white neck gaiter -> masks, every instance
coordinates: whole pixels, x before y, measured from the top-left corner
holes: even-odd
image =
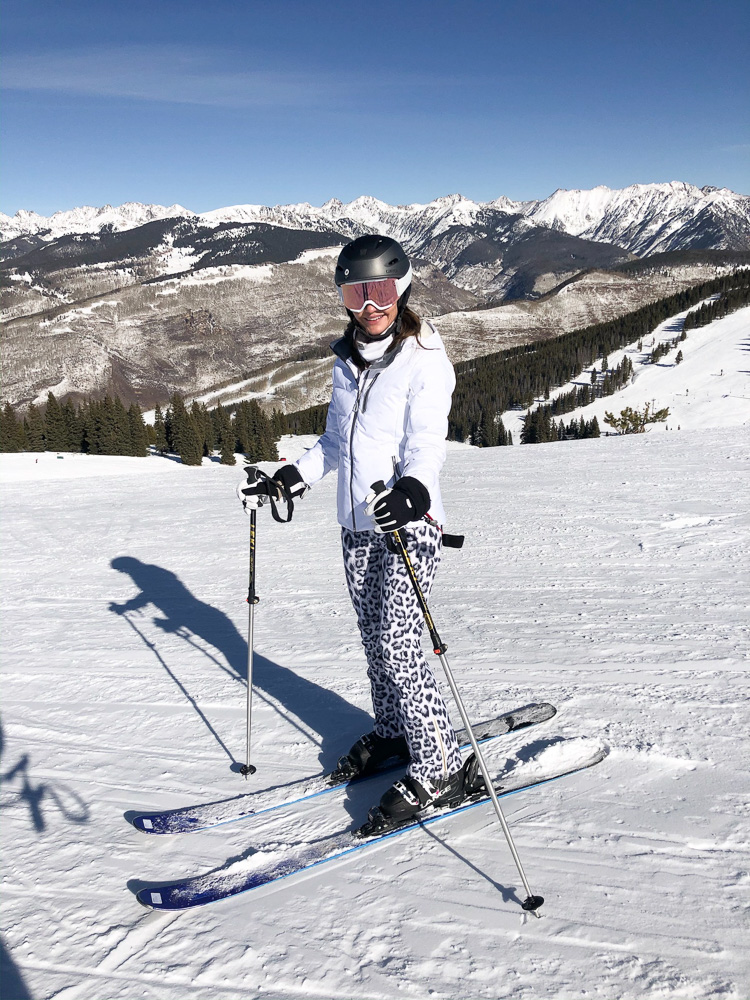
[[[371,363],[381,359],[393,342],[393,333],[378,339],[373,339],[362,336],[358,331],[355,335],[355,344],[359,353],[366,362]]]

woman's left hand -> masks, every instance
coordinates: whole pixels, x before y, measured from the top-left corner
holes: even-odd
[[[373,517],[376,523],[375,531],[379,533],[393,532],[413,521],[418,521],[428,512],[430,504],[429,493],[424,485],[412,477],[402,477],[394,483],[393,488],[382,490],[376,493],[374,489],[367,495],[365,513]]]

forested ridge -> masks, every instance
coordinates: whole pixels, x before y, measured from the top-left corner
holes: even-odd
[[[718,297],[689,315],[684,330],[709,322],[750,302],[750,270],[745,268],[662,299],[613,320],[566,333],[557,337],[508,349],[456,364],[456,385],[449,421],[449,439],[484,446],[512,444],[511,434],[504,429],[500,415],[510,409],[528,409],[538,398],[548,398],[553,390],[580,376],[585,369],[602,359],[600,374],[587,386],[578,387],[551,402],[549,411],[529,417],[530,427],[542,420],[549,426],[550,440],[560,437],[599,436],[598,423],[582,421],[552,429],[548,418],[585,406],[598,396],[612,394],[624,386],[634,373],[629,358],[611,371],[606,363],[608,354],[645,338],[668,318],[712,296]],[[319,434],[324,432],[327,406],[323,404],[285,415],[280,418],[288,434]],[[530,428],[527,440],[541,440]]]
[[[553,390],[567,384],[601,360],[601,366],[592,368],[588,384],[581,384],[528,412],[520,443],[533,443],[573,437],[600,436],[597,419],[555,423],[553,418],[620,390],[633,376],[633,362],[627,357],[610,369],[607,355],[647,337],[665,320],[706,300],[700,307],[689,312],[677,337],[654,344],[647,360],[654,363],[685,340],[687,333],[750,303],[750,269],[743,269],[692,287],[613,320],[456,364],[457,379],[449,421],[449,439],[484,447],[513,444],[511,435],[503,426],[501,414],[512,409],[529,409],[537,399],[549,399]],[[237,452],[252,462],[278,459],[276,442],[282,434],[321,434],[325,428],[327,403],[288,414],[275,411],[269,417],[254,400],[209,410],[203,402],[187,405],[181,395],[175,392],[164,412],[156,406],[154,426],[145,425],[139,408],[134,403],[127,410],[117,396],[85,401],[76,407],[70,400],[60,403],[50,391],[44,407],[31,405],[21,420],[7,403],[0,413],[0,452],[58,450],[93,454],[146,455],[150,444],[160,453],[177,453],[185,464],[197,464],[217,451],[223,464],[235,464]],[[680,350],[674,363],[683,359]]]
[[[455,365],[457,381],[449,423],[449,439],[488,446],[502,443],[497,437],[499,415],[510,409],[526,409],[541,397],[548,398],[551,391],[580,376],[583,371],[612,352],[647,337],[665,320],[717,294],[716,316],[725,314],[730,302],[733,309],[747,303],[750,286],[750,271],[745,269],[695,286],[612,320],[567,333],[555,338],[505,350]],[[606,373],[600,384],[591,389],[600,395],[607,395],[626,384],[630,373],[621,370]],[[582,399],[557,412],[567,412],[591,401]]]

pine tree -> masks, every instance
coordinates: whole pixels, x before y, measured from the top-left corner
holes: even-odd
[[[0,414],[0,452],[18,452],[23,450],[24,443],[23,426],[19,422],[12,407],[9,402],[6,402]]]
[[[274,439],[277,440],[282,436],[288,433],[287,423],[284,414],[280,411],[274,408],[271,418],[271,426]]]
[[[202,464],[203,454],[203,443],[202,438],[194,422],[188,414],[186,421],[180,432],[180,457],[183,464],[198,466]]]
[[[250,462],[269,461],[278,461],[278,453],[272,428],[271,420],[263,413],[256,400],[240,402],[235,412],[234,431],[238,448],[242,451]],[[297,433],[305,432],[297,428]]]
[[[54,394],[50,390],[48,394],[44,418],[46,449],[52,451],[64,451],[68,449],[68,437],[62,410]]]
[[[501,418],[498,418],[496,427],[497,435],[497,446],[506,446],[512,444],[512,437],[510,432],[506,430],[503,422]]]
[[[222,405],[219,404],[213,412],[215,421],[214,426],[217,430],[216,435],[220,452],[220,460],[221,464],[230,465],[236,465],[235,448],[236,438],[234,429],[229,415]]]
[[[185,406],[182,396],[178,393],[174,393],[170,400],[171,422],[174,449],[180,456],[182,463],[186,465],[201,465],[203,456],[203,437]]]
[[[128,422],[130,455],[137,457],[144,457],[148,455],[147,435],[145,426],[140,408],[134,402],[129,408],[127,412]]]
[[[618,418],[609,412],[605,413],[604,422],[608,424],[621,434],[627,434],[644,433],[648,424],[667,420],[669,413],[669,408],[651,411],[651,404],[647,402],[642,412],[629,407],[624,408]]]
[[[167,453],[168,449],[164,416],[158,403],[155,408],[154,425],[155,439],[154,443],[157,453],[163,455]]]
[[[132,455],[131,432],[131,428],[127,410],[125,408],[120,398],[116,395],[112,401],[113,411],[114,440],[112,444],[112,450],[109,454],[126,455]]]
[[[196,400],[191,404],[190,413],[191,417],[201,440],[202,454],[205,457],[210,456],[214,449],[215,436],[214,425],[212,418],[205,404],[199,404]]]
[[[166,422],[170,451],[180,454],[182,445],[181,438],[188,420],[188,415],[185,406],[183,398],[179,393],[176,392],[171,395]]]
[[[46,443],[44,417],[35,405],[31,403],[24,420],[24,431],[29,451],[36,452],[44,452]]]
[[[79,453],[82,449],[82,426],[79,417],[79,412],[69,398],[62,406],[62,416],[65,429],[66,445],[66,450]]]

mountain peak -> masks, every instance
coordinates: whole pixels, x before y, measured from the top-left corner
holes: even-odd
[[[491,202],[475,202],[459,193],[443,195],[425,204],[390,205],[371,195],[362,194],[347,204],[333,197],[317,208],[307,203],[271,207],[246,203],[197,214],[179,205],[165,206],[128,202],[119,206],[84,206],[47,217],[22,208],[12,217],[0,215],[0,238],[6,240],[36,234],[46,241],[68,233],[96,233],[105,227],[120,232],[163,218],[196,218],[208,226],[231,222],[260,222],[289,229],[329,231],[334,230],[351,238],[366,231],[388,233],[413,248],[415,235],[429,228],[434,237],[455,226],[474,226],[482,211],[488,208],[524,217],[529,225],[545,227],[597,242],[610,243],[640,255],[692,246],[744,249],[749,244],[745,235],[750,227],[750,197],[710,185],[701,188],[682,181],[636,183],[618,190],[601,185],[588,189],[558,189],[541,201],[515,202],[503,195]],[[699,216],[704,229],[685,238],[684,234]],[[726,219],[737,218],[727,231]]]

